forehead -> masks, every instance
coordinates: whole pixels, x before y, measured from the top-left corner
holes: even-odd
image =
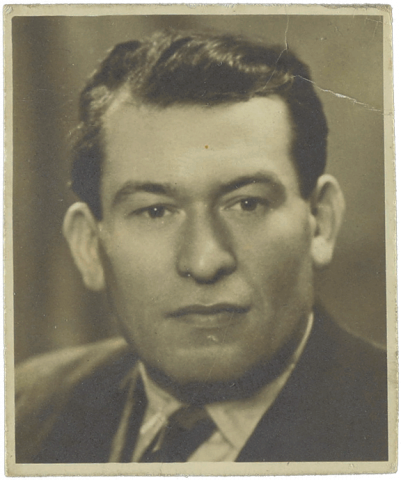
[[[193,180],[194,184],[215,178],[221,179],[226,176],[252,174],[252,170],[273,169],[277,175],[294,177],[295,173],[290,157],[290,149],[292,134],[287,105],[279,96],[266,98],[254,98],[247,102],[210,107],[196,106],[174,106],[162,109],[142,105],[138,106],[131,104],[125,100],[116,101],[104,117],[105,143],[105,162],[103,172],[104,184],[110,188],[118,188],[119,183],[129,180],[187,183]]]

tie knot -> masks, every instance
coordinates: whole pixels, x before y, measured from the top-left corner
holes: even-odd
[[[199,422],[205,420],[211,421],[207,411],[203,408],[190,405],[182,407],[171,415],[169,418],[169,426],[177,425],[181,427],[186,430],[190,430]]]
[[[184,406],[170,416],[164,432],[161,432],[161,437],[155,439],[141,458],[141,462],[185,462],[212,434],[216,426],[205,409],[193,406]],[[162,440],[157,448],[156,445],[158,440]]]

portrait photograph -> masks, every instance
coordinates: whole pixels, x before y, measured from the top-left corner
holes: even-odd
[[[5,289],[6,469],[9,476],[84,475],[257,475],[389,473],[397,470],[398,368],[397,364],[395,164],[393,121],[392,14],[390,6],[256,5],[101,5],[11,5],[3,9],[5,49]]]

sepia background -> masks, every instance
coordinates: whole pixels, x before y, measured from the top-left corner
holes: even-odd
[[[85,343],[115,334],[115,327],[102,296],[86,291],[69,255],[61,230],[64,212],[75,199],[67,187],[69,167],[69,135],[77,123],[77,99],[86,79],[111,47],[118,43],[150,34],[157,29],[171,27],[182,29],[211,29],[221,32],[233,32],[257,37],[285,48],[286,43],[309,66],[327,115],[330,129],[327,171],[335,175],[342,185],[347,203],[347,210],[333,264],[316,278],[317,295],[337,321],[363,337],[384,345],[386,338],[385,248],[383,131],[382,38],[381,17],[351,16],[307,16],[259,15],[170,16],[14,17],[12,26],[13,44],[13,150],[14,172],[13,189],[15,350],[17,362],[34,354],[61,347]]]

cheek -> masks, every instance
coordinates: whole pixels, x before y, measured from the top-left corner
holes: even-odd
[[[118,277],[126,281],[130,279],[140,284],[144,282],[151,283],[161,276],[171,262],[173,248],[170,242],[166,241],[162,242],[159,236],[153,237],[139,238],[133,234],[115,232],[111,240],[104,243],[104,248],[105,254]]]
[[[122,240],[111,242],[104,246],[103,263],[106,276],[107,287],[118,310],[124,309],[125,313],[132,315],[134,309],[139,308],[143,304],[149,309],[155,300],[164,296],[165,280],[170,263],[168,257],[164,255],[162,249],[146,242],[135,242],[131,239]]]
[[[164,277],[148,266],[143,256],[119,250],[117,254],[107,258],[105,263],[106,281],[109,299],[123,334],[129,343],[133,345],[136,351],[155,351],[155,343],[158,338],[158,325],[154,323],[156,306],[164,296],[162,291],[164,282],[160,280]]]
[[[264,279],[263,284],[268,283],[271,287],[276,288],[284,283],[289,286],[297,279],[298,275],[306,271],[310,272],[311,262],[310,254],[311,244],[311,233],[307,219],[301,222],[295,218],[291,218],[284,222],[281,218],[279,222],[271,221],[265,230],[256,232],[251,236],[252,240],[243,250],[247,259],[244,258],[244,265],[249,267],[249,272],[257,283]]]
[[[260,240],[259,249],[253,249],[248,256],[247,266],[248,270],[247,275],[251,280],[255,304],[258,314],[256,318],[257,325],[252,336],[255,350],[268,350],[271,356],[283,345],[296,329],[299,321],[311,310],[313,303],[313,270],[310,255],[310,235],[306,229],[300,228],[294,236],[294,228],[281,230],[281,235],[270,236],[264,244]]]

